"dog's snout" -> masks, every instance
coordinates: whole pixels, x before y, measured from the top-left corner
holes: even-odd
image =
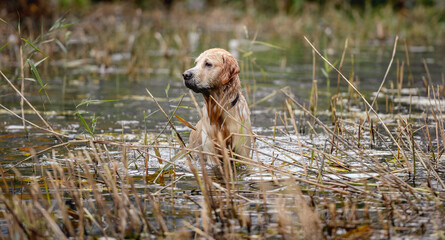
[[[185,71],[182,75],[183,75],[183,79],[186,80],[190,80],[193,76],[192,72],[189,71]]]

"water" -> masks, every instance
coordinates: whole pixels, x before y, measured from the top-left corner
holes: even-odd
[[[179,72],[170,73],[167,69],[139,69],[142,73],[137,81],[131,79],[118,67],[126,65],[125,58],[118,58],[128,53],[123,53],[114,57],[115,61],[106,74],[97,73],[101,68],[94,65],[85,65],[65,70],[52,71],[53,68],[42,74],[51,103],[42,104],[42,99],[46,100],[44,95],[38,93],[38,83],[27,82],[26,98],[39,109],[53,128],[74,136],[78,136],[86,132],[75,113],[79,111],[88,122],[94,116],[98,118],[96,122],[96,134],[108,135],[129,134],[140,135],[144,130],[144,113],[150,115],[146,121],[147,131],[151,133],[159,132],[165,125],[165,117],[159,112],[151,115],[157,108],[147,93],[148,88],[168,112],[172,112],[181,95],[189,93],[182,82]],[[252,103],[288,85],[297,99],[308,106],[312,83],[312,53],[309,47],[298,46],[283,50],[262,47],[254,53],[255,63],[254,71],[240,73],[243,86],[249,85],[248,100]],[[347,76],[352,70],[359,79],[359,88],[370,102],[371,94],[376,91],[383,77],[389,62],[392,50],[390,46],[373,46],[363,49],[349,49],[342,71]],[[425,107],[418,95],[425,96],[425,91],[421,80],[422,76],[428,77],[422,59],[427,63],[432,81],[439,85],[442,81],[441,71],[445,65],[442,56],[445,51],[443,47],[411,47],[410,57],[411,65],[409,71],[405,63],[405,80],[404,87],[408,87],[407,80],[411,71],[414,84],[409,88],[415,88],[412,112],[423,112]],[[18,160],[28,152],[20,150],[28,146],[47,146],[57,142],[42,131],[30,127],[30,139],[24,138],[24,131],[20,120],[1,110],[0,118],[2,139],[0,146],[2,150],[0,157],[10,160]],[[254,129],[260,135],[269,135],[274,119],[274,112],[283,110],[281,104],[284,99],[283,94],[279,93],[256,105],[251,109]],[[336,92],[337,82],[337,75],[333,69],[329,74],[331,85],[327,92],[326,80],[321,71],[324,65],[319,57],[316,57],[316,76],[319,92],[318,108],[321,113],[329,109],[330,97]],[[8,87],[4,85],[1,103],[16,113],[20,113],[19,100]],[[191,108],[179,108],[176,114],[193,123],[197,121],[194,106],[186,95],[181,105]],[[389,87],[390,82],[395,83],[397,64],[405,60],[405,54],[402,50],[397,53],[385,87]],[[398,112],[407,112],[408,93],[399,98],[394,98],[394,106],[401,102],[403,106]],[[42,126],[36,115],[27,107],[25,118]],[[76,108],[83,100],[115,100],[107,103],[93,103]],[[339,60],[341,53],[337,51],[328,56],[334,63]],[[348,86],[344,80],[340,80],[340,92],[345,92]],[[240,63],[251,67],[250,59],[241,59]],[[167,99],[165,91],[168,84],[170,86]],[[160,57],[153,57],[159,61],[166,61]],[[363,104],[360,104],[358,111],[363,111]],[[380,98],[380,107],[385,99]],[[172,58],[170,64],[175,64]],[[202,97],[196,96],[199,101]],[[198,55],[194,53],[190,57]],[[149,76],[146,72],[152,72]],[[188,135],[184,132],[184,138]]]

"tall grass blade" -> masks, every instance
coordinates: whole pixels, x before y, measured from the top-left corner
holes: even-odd
[[[30,42],[26,39],[24,38],[20,38],[33,48],[37,51],[41,53],[42,53],[40,49],[35,46]]]
[[[165,94],[168,99],[168,93],[170,88],[170,84],[168,84],[165,90]]]
[[[36,63],[33,65],[36,67],[50,57],[46,57]]]
[[[55,41],[56,43],[66,55],[68,52],[67,48],[64,46],[62,42],[60,42],[57,38]]]
[[[44,85],[39,74],[35,66],[31,60],[29,59],[27,59],[28,64],[30,65],[31,69],[35,76],[41,87],[41,90],[40,88],[39,93],[42,89],[43,90],[48,100],[49,102],[50,100],[50,99],[47,93],[45,87],[45,83]]]
[[[58,19],[57,19],[55,23],[53,24],[49,30],[49,32],[51,32],[58,29],[62,29],[67,28],[73,25],[74,24],[69,23],[63,24],[63,22],[65,19],[66,18],[62,17]]]
[[[85,120],[79,112],[76,113],[76,114],[79,118],[82,124],[88,132],[90,135],[94,137],[94,133],[93,133],[88,125]]]
[[[6,47],[11,43],[9,42],[8,42],[5,44],[1,47],[0,46],[0,50],[1,50]]]
[[[191,124],[187,121],[181,117],[175,114],[174,116],[182,123],[186,126],[190,128],[191,129],[196,130],[196,128]]]
[[[284,48],[276,45],[261,41],[255,41],[257,40],[251,42],[254,44],[257,44],[265,46],[272,48],[283,50],[284,50]]]

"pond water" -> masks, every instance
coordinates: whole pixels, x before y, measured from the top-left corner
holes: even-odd
[[[138,69],[139,73],[137,80],[128,77],[122,67],[128,64],[127,53],[115,54],[113,63],[107,68],[89,64],[88,59],[73,69],[51,64],[41,73],[50,102],[46,98],[35,82],[28,82],[26,97],[42,114],[55,130],[71,137],[91,137],[76,113],[80,113],[92,130],[91,121],[95,117],[94,138],[143,145],[146,136],[149,143],[156,141],[163,146],[179,146],[165,118],[147,92],[151,91],[168,115],[174,113],[192,123],[197,123],[198,115],[188,91],[183,84],[180,69],[167,67],[175,64],[175,55],[167,59],[153,48],[151,62],[169,62],[156,68]],[[279,90],[288,86],[297,101],[308,108],[313,84],[313,54],[310,46],[300,43],[285,49],[272,48],[260,43],[246,43],[252,50],[251,55],[235,49],[231,50],[238,58],[242,68],[241,79],[247,99],[251,105],[253,131],[260,136],[255,143],[260,154],[259,160],[266,165],[278,165],[295,173],[304,174],[306,167],[317,168],[310,160],[311,148],[329,149],[329,136],[324,134],[319,123],[312,126],[319,131],[318,135],[307,134],[312,131],[306,122],[312,122],[301,109],[295,109],[297,125],[301,135],[296,135],[289,119],[283,121],[287,111],[285,95]],[[444,84],[443,70],[445,69],[445,46],[424,47],[420,46],[409,46],[410,67],[406,65],[405,49],[399,46],[384,89],[377,102],[380,115],[388,126],[395,129],[398,118],[396,113],[413,123],[422,123],[428,102],[422,76],[436,84]],[[32,160],[16,165],[20,161],[30,156],[31,148],[38,152],[59,143],[53,135],[28,125],[29,135],[24,131],[21,120],[2,109],[0,113],[0,158],[3,170],[15,165],[23,176],[35,176],[36,163]],[[342,70],[348,78],[353,73],[355,83],[370,103],[382,80],[391,58],[392,45],[370,45],[347,50]],[[375,158],[383,161],[392,157],[394,153],[388,150],[385,144],[381,143],[371,148],[366,148],[360,160],[353,158],[357,153],[352,150],[344,149],[338,156],[343,159],[338,166],[332,164],[323,176],[326,180],[345,179],[364,179],[379,174],[372,164]],[[333,69],[329,74],[330,87],[321,70],[325,65],[317,55],[315,77],[318,89],[317,117],[333,129],[330,119],[331,114],[330,107],[331,99],[337,92],[337,75]],[[356,124],[367,118],[363,101],[350,94],[346,82],[340,79],[338,114]],[[146,170],[144,158],[132,152],[129,156],[129,173],[135,178],[138,190],[146,188],[143,177],[158,172],[160,163],[152,158]],[[181,158],[177,160],[176,177],[180,176],[181,180],[177,182],[176,189],[191,195],[197,185],[188,167],[183,167],[185,160]],[[254,191],[258,188],[259,180],[275,179],[274,174],[258,171],[242,174],[237,184],[239,190]],[[19,98],[7,87],[3,87],[0,102],[20,116]],[[40,165],[46,166],[53,162],[63,162],[68,160],[62,148],[39,155]],[[174,226],[181,225],[179,221],[197,210],[192,207],[182,207],[177,203],[177,209],[183,211],[180,215],[170,215],[167,220]],[[402,64],[402,60],[405,68],[403,88],[398,95],[396,83],[397,70]],[[174,125],[186,142],[190,130],[174,118]],[[327,49],[327,58],[338,64],[342,51],[338,50]],[[37,115],[26,106],[25,119],[43,126]],[[161,148],[159,155],[169,160],[178,153],[177,149]],[[122,154],[121,148],[112,146],[108,149],[112,159],[120,161]],[[151,189],[160,190],[173,179],[166,175],[164,182],[151,183]],[[373,141],[365,130],[361,140],[363,145],[372,145]],[[354,169],[340,176],[332,172],[342,168]],[[86,100],[113,100],[108,102],[82,102]],[[188,56],[193,58],[200,54],[198,50]],[[74,149],[87,148],[84,143]],[[439,101],[444,111],[445,101]],[[199,104],[203,97],[196,95]],[[388,161],[392,167],[398,163]],[[403,172],[399,177],[407,177]],[[309,186],[305,191],[313,191]]]
[[[46,101],[44,93],[37,93],[40,88],[36,82],[28,82],[27,99],[40,111],[53,128],[71,136],[89,135],[75,112],[80,112],[87,122],[97,117],[95,132],[97,138],[115,138],[123,133],[132,141],[143,141],[142,134],[146,131],[151,134],[159,133],[166,125],[165,118],[158,110],[146,89],[154,95],[168,113],[172,113],[183,96],[181,107],[177,109],[177,114],[193,124],[197,121],[197,112],[189,96],[189,91],[184,87],[180,72],[173,72],[166,68],[160,69],[140,69],[141,73],[137,81],[129,78],[120,67],[126,64],[124,56],[129,53],[116,54],[116,60],[108,70],[101,70],[101,66],[82,64],[74,69],[52,68],[43,73],[43,81],[48,84],[45,88],[50,98],[50,102]],[[308,107],[311,90],[313,86],[312,78],[312,52],[310,46],[298,46],[285,50],[253,45],[253,56],[239,59],[241,66],[250,69],[241,73],[242,86],[247,87],[246,95],[250,104],[256,103],[251,109],[254,132],[260,135],[270,135],[274,124],[275,112],[286,110],[283,104],[285,97],[279,90],[289,86],[294,95],[300,102]],[[441,46],[431,47],[418,47],[414,46],[409,48],[410,67],[405,66],[404,92],[401,97],[393,93],[389,99],[395,107],[401,102],[400,108],[395,108],[394,113],[423,113],[426,109],[421,100],[427,94],[421,77],[428,77],[425,67],[426,62],[433,84],[443,84],[443,76],[445,47]],[[358,87],[371,103],[371,97],[381,83],[391,58],[392,46],[368,46],[361,49],[348,49],[342,71],[347,77],[352,71],[359,80]],[[13,117],[4,110],[0,110],[0,130],[2,134],[0,141],[0,158],[6,163],[20,159],[28,153],[29,147],[33,146],[37,149],[54,144],[56,140],[46,133],[29,126],[31,134],[27,138],[20,119]],[[328,115],[330,100],[337,90],[337,75],[333,69],[329,75],[331,87],[327,88],[327,80],[321,70],[325,65],[317,55],[315,77],[318,87],[318,111],[321,116]],[[384,87],[397,89],[396,84],[397,65],[406,62],[405,52],[402,48],[397,53],[386,83]],[[4,86],[1,98],[2,104],[16,113],[20,113],[19,98]],[[40,125],[39,119],[29,108],[25,108],[25,118]],[[338,63],[342,52],[330,50],[332,54],[327,57]],[[364,111],[364,104],[359,99],[351,111],[358,112]],[[113,100],[109,102],[97,103],[86,103],[76,108],[76,106],[87,100]],[[340,84],[340,93],[348,93],[347,84],[342,78]],[[385,114],[385,98],[381,97],[378,101],[381,113]],[[187,138],[187,128],[177,121],[183,137]],[[154,61],[165,61],[162,56],[153,56]],[[199,51],[190,54],[190,58],[197,57]],[[409,107],[409,95],[415,98]],[[201,104],[202,96],[195,95]],[[232,50],[235,55],[240,55],[238,51]],[[175,63],[173,57],[170,65]],[[261,99],[270,95],[266,100]]]

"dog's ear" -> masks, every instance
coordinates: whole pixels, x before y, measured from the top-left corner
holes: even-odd
[[[234,57],[230,55],[225,54],[222,56],[223,62],[223,67],[221,75],[221,80],[222,84],[226,84],[227,83],[231,80],[238,74],[240,73],[240,68],[237,61]]]

